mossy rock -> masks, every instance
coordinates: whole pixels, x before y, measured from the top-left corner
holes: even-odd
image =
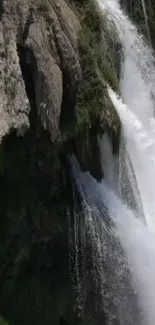
[[[114,57],[113,58],[114,45],[118,45],[117,40],[113,36],[113,30],[112,26],[109,27],[106,17],[101,17],[98,9],[93,0],[83,2],[82,29],[79,35],[79,48],[80,60],[82,71],[82,79],[77,96],[77,130],[82,129],[84,124],[90,127],[96,124],[96,122],[102,120],[107,128],[113,132],[119,133],[119,126],[120,124],[119,119],[108,95],[107,88],[107,83],[117,92],[119,88],[119,72],[116,67]],[[120,58],[117,54],[117,62]]]

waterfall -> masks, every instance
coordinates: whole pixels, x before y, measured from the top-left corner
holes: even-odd
[[[110,20],[111,20],[115,23],[123,48],[124,55],[122,61],[120,87],[122,98],[126,106],[123,106],[123,103],[118,100],[117,96],[111,91],[109,93],[119,115],[123,126],[123,134],[125,145],[126,154],[124,159],[130,161],[133,167],[136,178],[145,216],[145,220],[150,230],[155,231],[155,210],[154,195],[155,189],[153,179],[154,179],[155,169],[154,163],[155,161],[155,148],[154,144],[155,140],[155,130],[154,107],[155,104],[153,96],[155,81],[154,57],[152,51],[145,43],[141,35],[139,35],[136,29],[122,11],[118,1],[114,0],[105,1],[98,0],[101,11],[106,12]],[[129,166],[128,164],[125,175],[129,172]],[[130,178],[130,183],[133,184],[131,177]]]
[[[153,325],[155,317],[155,282],[153,281],[155,273],[155,240],[154,235],[151,235],[145,225],[138,219],[136,219],[132,212],[126,207],[122,203],[103,183],[99,186],[102,193],[104,202],[106,202],[111,216],[115,221],[116,226],[116,230],[121,241],[123,247],[125,251],[128,258],[129,264],[132,271],[133,281],[139,295],[139,299],[144,311],[146,319],[148,325]]]
[[[100,269],[100,273],[104,280],[101,283],[103,299],[103,306],[109,302],[108,310],[110,313],[114,312],[113,319],[119,319],[119,324],[126,325],[140,325],[144,324],[150,325],[154,325],[155,313],[155,282],[153,281],[155,272],[155,236],[151,234],[146,226],[140,219],[135,217],[134,213],[120,200],[104,181],[97,183],[90,174],[74,169],[73,176],[82,198],[88,203],[94,213],[93,230],[95,225],[95,220],[103,225],[102,234],[100,238],[100,245],[98,245],[98,238],[93,237],[93,244],[100,252],[100,260],[95,260]],[[108,289],[109,293],[107,302],[105,295],[104,286],[107,281],[107,277],[105,264],[110,278],[108,282]],[[92,221],[85,215],[90,228],[92,227]],[[132,273],[132,283],[130,281],[130,277],[128,270]],[[124,257],[121,247],[121,245],[125,253]],[[114,304],[111,307],[111,298]],[[137,305],[136,294],[138,297],[138,303]],[[115,322],[109,323],[107,324],[115,324]],[[134,290],[131,288],[133,283]]]
[[[142,36],[138,34],[137,30],[122,11],[118,1],[114,0],[105,1],[98,0],[99,6],[102,12],[106,12],[109,20],[114,22],[123,48],[123,56],[121,66],[121,74],[120,87],[122,100],[108,87],[109,95],[120,117],[122,125],[122,135],[125,147],[125,159],[129,159],[133,167],[136,180],[143,208],[146,225],[142,222],[141,214],[139,209],[139,217],[137,220],[132,211],[128,208],[103,184],[100,188],[103,195],[103,199],[109,211],[109,213],[115,220],[116,227],[120,241],[128,259],[134,285],[138,293],[140,303],[144,311],[146,324],[154,325],[155,295],[154,281],[155,271],[155,241],[153,232],[155,232],[155,187],[154,183],[155,175],[155,125],[154,110],[155,60],[151,49],[146,45]],[[128,207],[132,204],[127,201]],[[132,184],[133,180],[129,177]],[[129,165],[126,169],[129,170]]]
[[[114,219],[110,218],[109,211],[109,207],[103,198],[103,194],[100,187],[101,185],[87,172],[82,172],[79,167],[75,159],[72,156],[71,161],[72,176],[74,180],[80,196],[80,201],[82,206],[83,216],[79,217],[77,216],[79,223],[79,230],[73,228],[76,233],[76,237],[79,235],[79,243],[82,251],[81,254],[81,265],[80,270],[76,273],[81,274],[80,283],[81,290],[80,297],[83,296],[81,310],[82,308],[82,315],[84,318],[84,322],[88,323],[91,319],[87,319],[91,307],[91,314],[93,314],[93,308],[92,303],[93,295],[92,297],[87,310],[87,295],[90,296],[90,291],[93,287],[95,298],[94,302],[96,311],[92,324],[98,324],[105,323],[109,325],[119,324],[126,325],[131,325],[135,324],[140,325],[145,325],[143,313],[138,302],[137,294],[136,290],[132,284],[131,274],[127,259],[122,249],[121,244],[114,226]]]
[[[143,36],[139,34],[136,28],[122,10],[118,0],[96,0],[102,14],[106,14],[111,29],[111,22],[116,26],[117,33],[122,45],[123,53],[121,64],[121,73],[120,88],[121,98],[107,85],[109,95],[120,118],[122,126],[122,130],[119,156],[113,155],[111,141],[105,133],[98,141],[100,149],[101,162],[104,178],[100,184],[88,173],[83,173],[74,158],[70,158],[72,178],[80,196],[81,208],[84,214],[82,227],[83,234],[79,241],[86,241],[82,248],[82,255],[86,266],[87,262],[86,253],[87,242],[92,243],[89,247],[92,257],[92,276],[97,282],[96,288],[100,294],[100,302],[106,316],[105,318],[108,325],[154,325],[155,315],[155,188],[155,113],[154,109],[155,105],[154,89],[155,85],[155,60],[153,52],[145,42]],[[80,230],[75,229],[76,236]],[[94,318],[93,325],[98,324]]]
[[[104,181],[114,189],[128,206],[138,214],[145,221],[144,213],[136,178],[131,160],[125,146],[125,143],[122,136],[120,146],[119,155],[113,155],[112,142],[109,136],[105,133],[98,138],[98,142],[100,151],[101,164],[102,170],[104,177]]]
[[[131,159],[126,147],[126,145],[123,136],[122,137],[120,142],[119,159],[119,167],[118,188],[118,193],[120,197],[130,208],[132,210],[136,213],[136,215],[140,216],[143,221],[145,222],[145,217],[143,209],[143,206],[139,190],[135,173]]]
[[[133,165],[141,197],[145,216],[145,220],[147,225],[150,230],[155,232],[155,202],[154,197],[155,189],[155,185],[152,179],[155,179],[155,138],[151,137],[146,128],[130,109],[122,103],[122,102],[112,90],[109,91],[110,96],[121,119],[123,131],[123,135],[125,140],[126,145],[126,149],[129,155]]]
[[[153,96],[154,92],[155,76],[155,60],[151,49],[146,45],[142,36],[138,34],[137,29],[123,12],[121,8],[118,0],[97,0],[100,10],[103,14],[106,13],[107,18],[115,24],[123,49],[123,54],[121,72],[121,76],[122,74],[120,85],[122,97],[124,101],[133,112],[139,117],[141,121],[148,125],[150,124],[150,119],[154,117],[154,103]]]
[[[98,0],[99,6],[102,12],[106,12],[109,20],[114,22],[123,47],[123,55],[121,67],[121,72],[120,89],[123,102],[117,98],[116,94],[111,90],[109,88],[109,94],[120,117],[122,124],[124,144],[125,143],[126,156],[133,167],[138,189],[141,199],[145,217],[145,221],[149,229],[155,232],[155,204],[154,200],[155,186],[152,180],[155,176],[155,127],[154,109],[155,103],[153,93],[154,95],[155,75],[155,60],[151,49],[145,43],[142,36],[138,34],[137,29],[123,12],[120,6],[119,1],[115,0]],[[126,167],[129,173],[129,166]],[[133,183],[130,176],[130,183]]]

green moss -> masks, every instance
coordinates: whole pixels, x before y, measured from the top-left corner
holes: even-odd
[[[76,143],[76,139],[81,139],[80,135],[82,134],[83,139],[86,138],[88,133],[91,138],[90,132],[92,128],[96,130],[96,134],[102,130],[106,131],[113,137],[117,136],[118,137],[120,129],[120,121],[107,92],[107,82],[115,91],[119,91],[119,53],[120,47],[112,25],[109,27],[106,17],[101,17],[98,8],[93,0],[81,1],[77,1],[71,1],[73,10],[75,10],[75,14],[79,16],[82,28],[78,36],[78,41],[80,61],[82,76],[81,80],[80,80],[76,97],[76,121],[69,123],[69,120],[63,121],[63,126],[61,135],[57,140],[57,144],[60,148],[68,140],[72,140]],[[87,148],[85,147],[86,154],[84,154],[84,159],[86,162]]]
[[[109,84],[113,89],[118,91],[119,84],[118,77],[119,76],[118,69],[119,54],[116,46],[118,43],[112,26],[109,27],[106,17],[101,16],[97,6],[94,0],[70,0],[71,7],[79,17],[82,28],[79,34],[78,39],[80,62],[82,74],[82,77],[79,83],[76,99],[76,120],[71,123],[67,116],[63,119],[63,123],[61,123],[61,135],[57,141],[61,145],[67,140],[75,137],[86,127],[90,128],[100,121],[102,116],[102,124],[106,125],[108,129],[114,126],[117,130],[119,124],[117,114],[115,113],[108,95],[106,85]],[[40,0],[40,10],[47,11],[50,0]]]
[[[79,35],[79,52],[81,60],[80,60],[82,71],[82,81],[80,84],[77,96],[77,130],[81,129],[84,125],[88,125],[90,127],[95,124],[100,117],[104,115],[104,124],[110,128],[114,122],[113,117],[115,120],[117,126],[118,122],[117,115],[113,112],[112,105],[108,96],[106,84],[108,83],[114,90],[118,90],[118,85],[119,85],[117,73],[112,55],[112,50],[110,40],[112,36],[105,18],[100,16],[98,9],[93,1],[85,1],[83,7],[83,14],[81,23],[82,25],[82,29]]]

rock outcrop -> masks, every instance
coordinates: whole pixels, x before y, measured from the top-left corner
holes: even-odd
[[[4,136],[12,129],[17,129],[19,133],[23,133],[25,129],[29,128],[29,121],[28,116],[30,109],[29,105],[29,101],[26,94],[25,87],[19,62],[19,57],[17,51],[17,45],[14,33],[9,27],[10,22],[8,17],[5,17],[3,23],[4,24],[0,23],[0,90],[1,94],[0,99],[0,142]]]
[[[97,145],[97,138],[98,134],[106,131],[110,134],[115,152],[118,148],[120,125],[119,119],[108,96],[106,85],[107,81],[116,90],[119,71],[119,48],[106,24],[106,18],[100,17],[92,1],[81,1],[80,7],[78,1],[50,0],[4,0],[4,10],[0,24],[0,144],[0,259],[0,314],[11,324],[19,325],[50,324],[69,325],[81,323],[76,310],[74,310],[75,292],[69,277],[68,252],[68,215],[72,218],[74,205],[72,184],[70,179],[66,157],[69,153],[74,153],[84,169],[89,169],[94,176],[100,179],[102,175],[99,159],[99,151]]]
[[[27,99],[26,88],[30,88],[27,83],[31,82],[31,88],[29,91],[33,91],[36,108],[41,119],[43,127],[49,131],[51,136],[51,140],[54,141],[59,133],[60,118],[63,101],[65,101],[66,108],[73,104],[74,99],[77,88],[77,84],[80,77],[80,67],[78,59],[77,42],[77,37],[80,26],[78,19],[64,1],[52,1],[52,2],[36,0],[37,1],[6,1],[4,7],[4,12],[1,24],[1,77],[1,136],[13,129],[22,130],[28,127],[29,101],[31,101],[30,94]],[[31,75],[29,81],[27,74]],[[67,98],[63,98],[66,93]],[[67,83],[65,78],[69,79]],[[21,67],[20,60],[22,61]]]

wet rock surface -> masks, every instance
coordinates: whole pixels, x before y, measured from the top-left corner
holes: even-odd
[[[0,165],[0,307],[0,313],[9,324],[71,325],[80,324],[80,319],[74,307],[75,297],[75,291],[69,273],[68,250],[68,217],[73,218],[73,210],[74,206],[73,191],[67,160],[68,154],[73,153],[77,156],[84,170],[90,169],[91,173],[99,180],[102,175],[99,160],[99,152],[97,148],[97,135],[107,130],[115,138],[119,137],[119,120],[109,100],[104,81],[100,81],[107,74],[112,83],[116,84],[117,78],[109,75],[114,69],[104,48],[102,50],[108,63],[108,68],[104,65],[105,75],[100,73],[94,60],[94,51],[100,51],[97,45],[98,39],[94,35],[95,43],[92,43],[94,29],[90,32],[91,38],[87,44],[87,33],[90,26],[85,24],[84,18],[86,7],[69,6],[64,0],[5,0],[4,5],[4,10],[0,24]],[[83,30],[85,46],[80,45],[79,36]],[[88,86],[88,93],[82,94],[85,85]],[[98,94],[104,90],[103,102]],[[89,112],[89,107],[94,108],[95,115]],[[86,106],[86,98],[90,99],[90,104]],[[88,67],[83,68],[84,62],[88,62]]]

